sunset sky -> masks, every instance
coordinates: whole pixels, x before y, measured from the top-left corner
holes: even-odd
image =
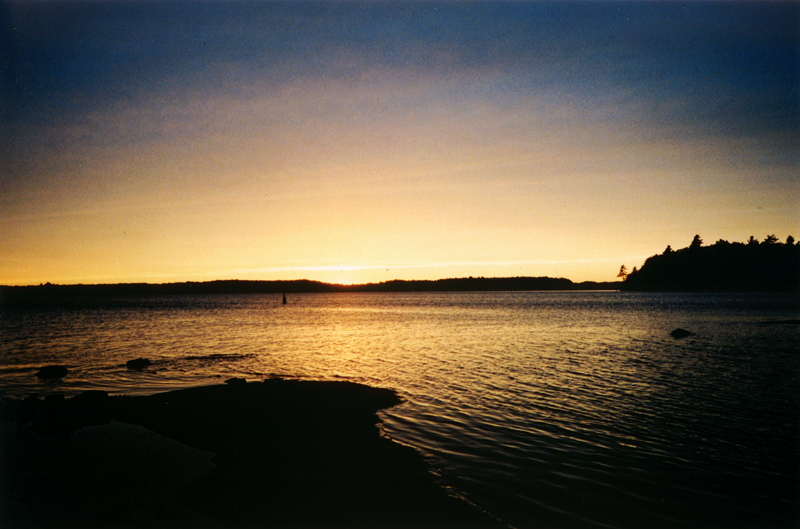
[[[706,241],[799,237],[800,2],[644,2],[186,1],[0,1],[0,6],[0,284],[158,282],[227,279],[310,279],[343,283],[472,276],[545,276],[614,281],[621,264],[631,268],[668,246],[685,248],[697,233]]]

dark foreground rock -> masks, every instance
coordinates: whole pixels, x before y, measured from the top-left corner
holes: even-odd
[[[456,527],[501,525],[466,503],[448,496],[437,484],[418,452],[379,436],[377,411],[400,403],[394,392],[345,382],[307,382],[272,379],[264,382],[200,387],[141,397],[109,397],[100,391],[64,400],[3,400],[2,413],[5,426],[19,442],[6,442],[0,454],[0,472],[6,476],[0,484],[0,508],[9,520],[51,527],[80,526],[221,527],[330,526]],[[94,448],[84,460],[63,448],[89,434],[103,449]],[[130,480],[132,491],[100,503],[105,487]],[[179,460],[194,461],[189,471],[170,470]],[[157,495],[151,490],[173,482],[177,488]],[[119,440],[138,438],[135,450]],[[142,469],[151,460],[155,468],[149,475]],[[93,466],[98,458],[106,462],[100,468],[77,468]],[[207,467],[212,453],[214,468]]]

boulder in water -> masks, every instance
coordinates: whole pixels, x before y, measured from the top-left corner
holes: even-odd
[[[66,367],[58,365],[49,365],[41,368],[36,374],[37,378],[48,379],[52,379],[63,378],[68,373],[68,369]]]
[[[673,330],[670,334],[672,337],[677,339],[684,338],[688,336],[692,336],[695,334],[691,332],[681,328],[676,328],[678,329]]]
[[[136,370],[140,370],[151,365],[151,363],[148,359],[142,358],[136,358],[138,359],[131,360],[126,363],[127,368]]]
[[[227,384],[233,386],[238,386],[245,385],[246,383],[246,379],[237,377],[235,377],[225,380],[225,384]]]

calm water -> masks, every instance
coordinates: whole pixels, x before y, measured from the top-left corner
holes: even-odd
[[[253,380],[273,375],[318,379],[345,379],[398,390],[407,402],[382,413],[385,434],[422,451],[450,490],[515,527],[798,527],[800,495],[800,325],[773,322],[800,319],[800,303],[795,295],[725,294],[641,294],[606,292],[528,292],[520,293],[325,294],[292,296],[284,307],[278,295],[171,297],[67,303],[44,308],[0,312],[0,379],[5,395],[60,392],[71,394],[95,387],[119,394],[146,393],[240,376]],[[41,383],[34,375],[41,365],[67,364],[71,374],[59,383]],[[138,357],[151,358],[153,366],[139,373],[125,368],[125,361]],[[676,341],[668,333],[681,326],[696,335]]]

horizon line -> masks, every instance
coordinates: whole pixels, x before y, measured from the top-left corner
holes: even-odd
[[[36,284],[12,285],[0,284],[0,288],[29,288],[44,287],[99,286],[147,285],[154,286],[180,285],[193,283],[203,284],[233,282],[250,283],[292,283],[305,282],[333,286],[352,288],[361,286],[378,285],[397,282],[408,283],[433,283],[442,281],[473,280],[535,279],[564,280],[577,285],[587,283],[601,284],[606,283],[617,283],[622,281],[597,281],[591,280],[577,281],[564,277],[542,276],[462,276],[433,279],[393,279],[376,282],[356,283],[336,283],[304,278],[296,279],[215,279],[198,281],[192,280],[152,283],[140,281],[109,283],[53,283],[49,282]]]

